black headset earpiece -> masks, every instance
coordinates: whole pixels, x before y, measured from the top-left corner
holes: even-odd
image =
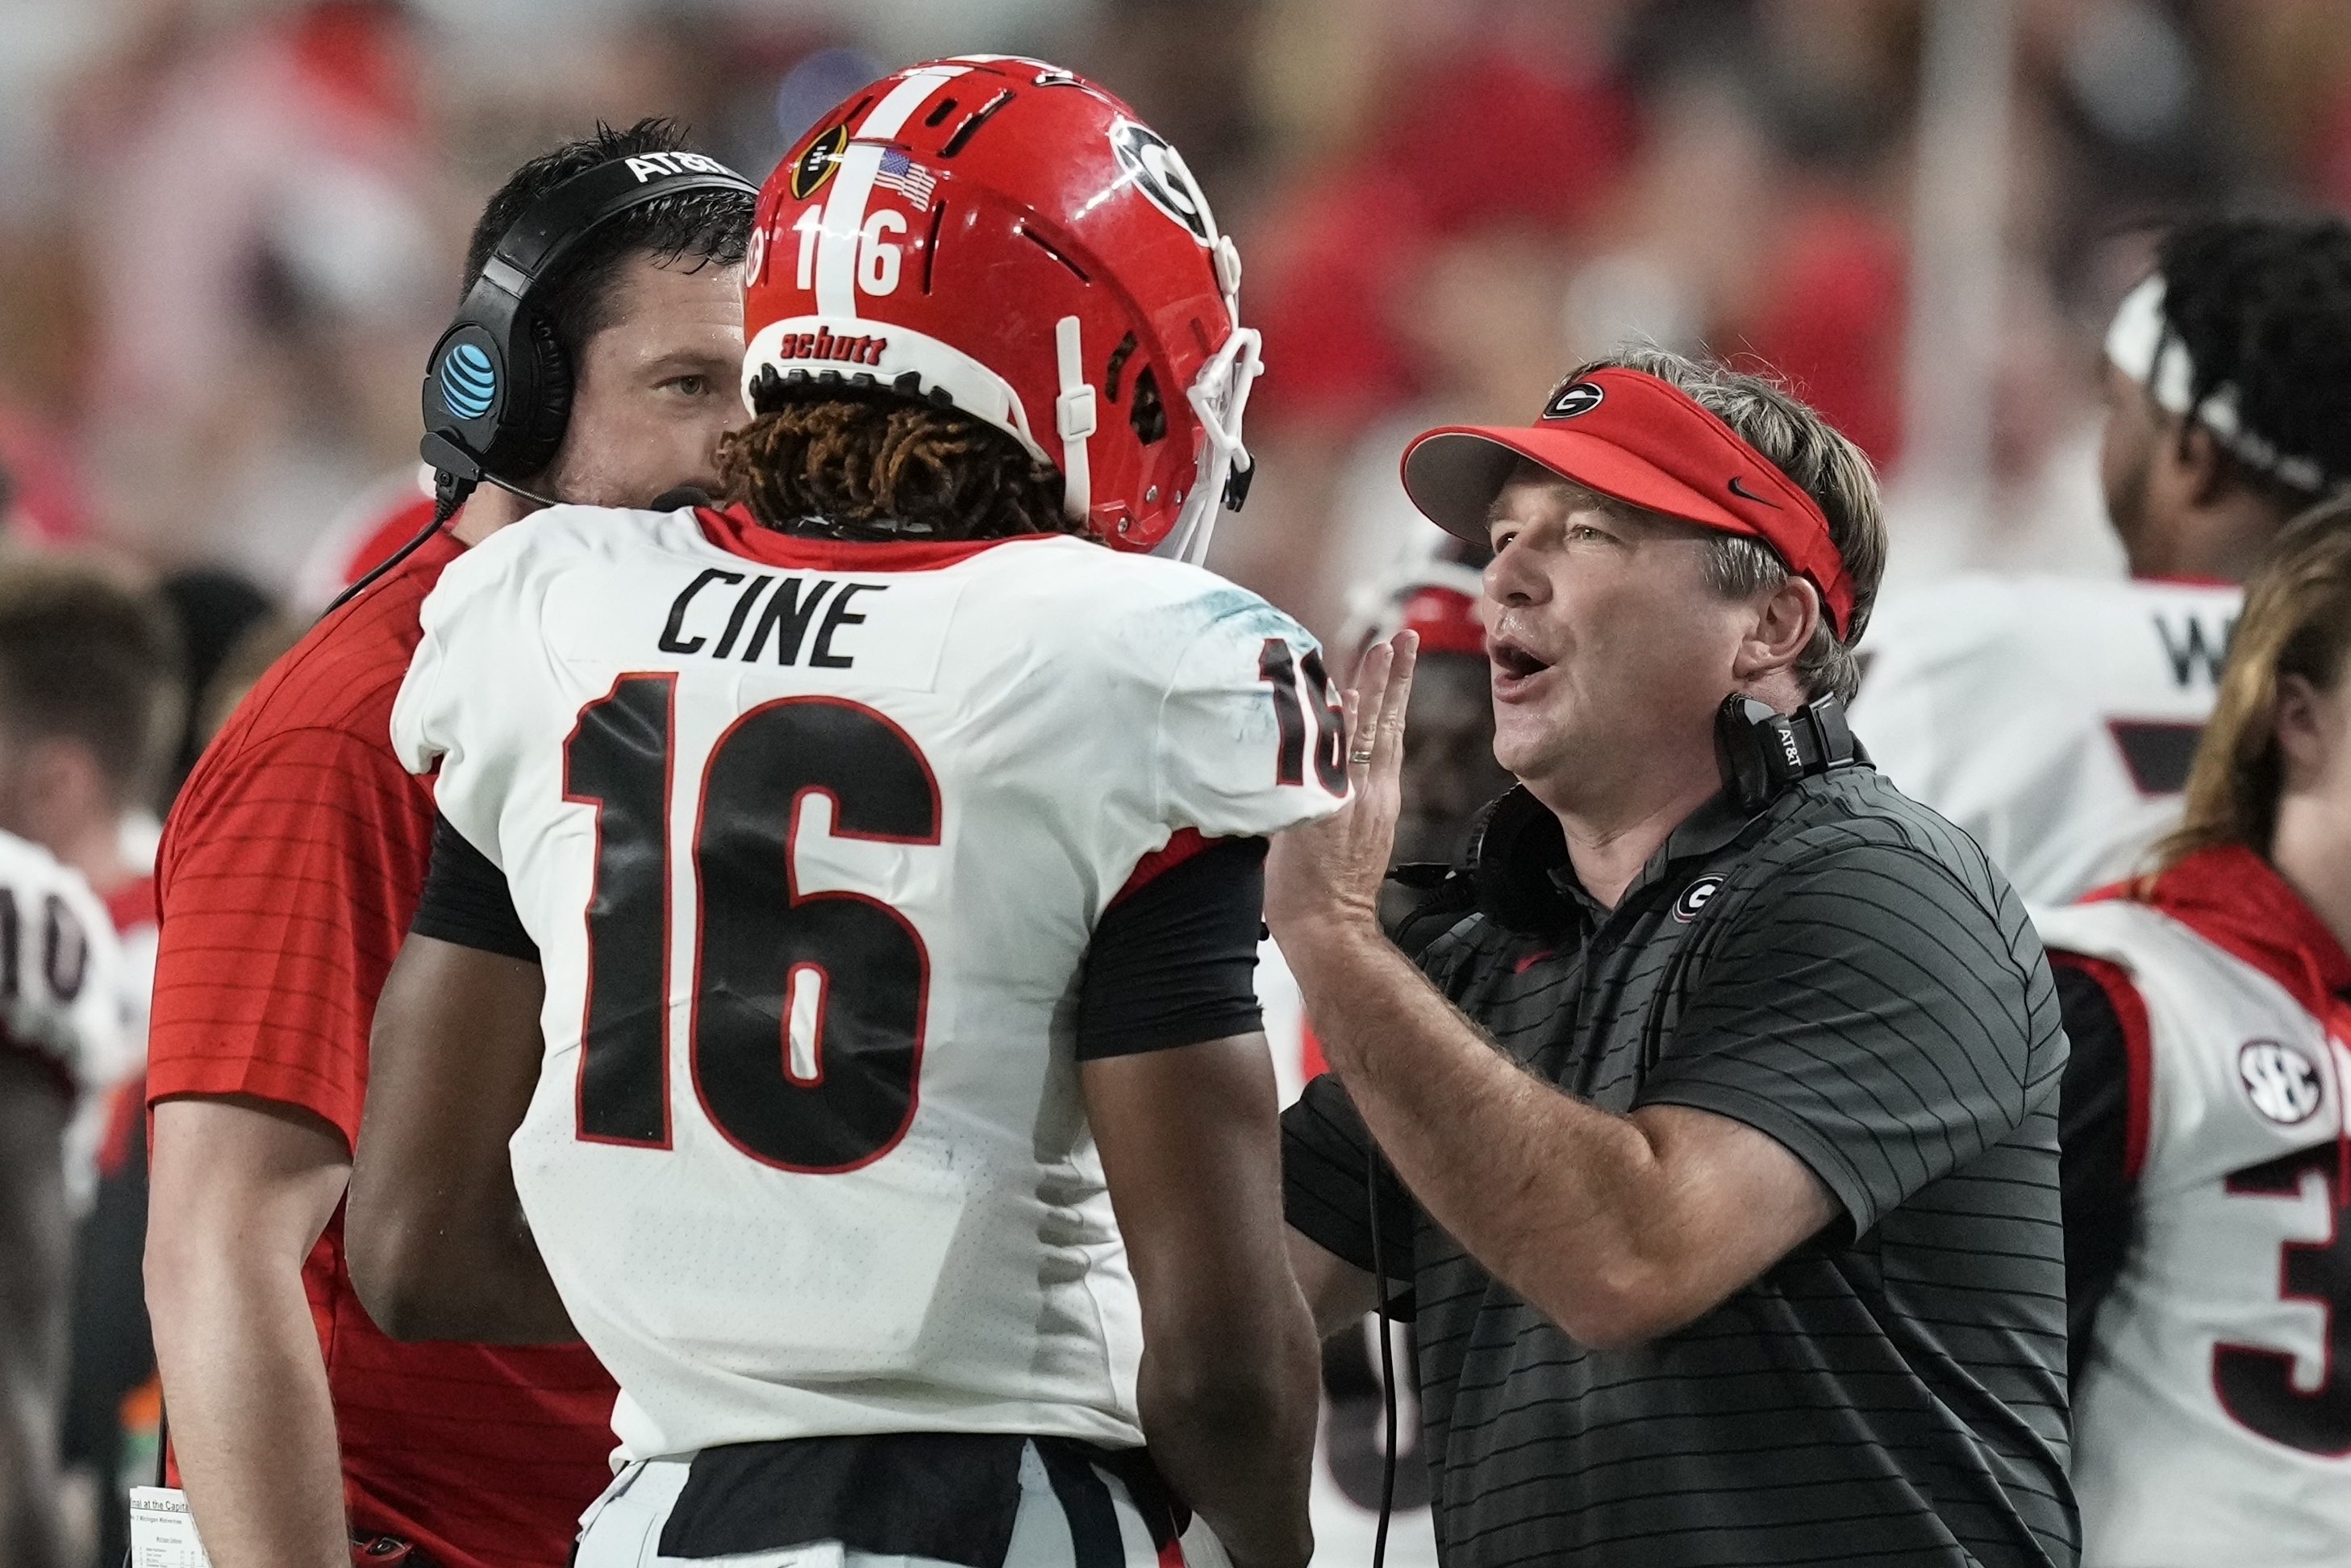
[[[621,158],[574,175],[534,204],[506,231],[429,359],[421,398],[425,430],[419,455],[445,477],[441,492],[449,509],[484,478],[512,486],[544,469],[561,442],[573,391],[572,369],[532,296],[571,250],[602,224],[647,203],[699,190],[736,191],[756,200],[758,187],[709,158],[685,152]]]
[[[1750,813],[1763,810],[1800,779],[1855,764],[1864,759],[1836,696],[1825,694],[1784,716],[1761,701],[1734,693],[1720,703],[1715,716],[1716,748],[1726,789],[1739,808]]]
[[[1465,857],[1474,881],[1478,909],[1507,928],[1526,933],[1553,932],[1564,927],[1570,915],[1564,896],[1551,874],[1568,862],[1563,833],[1558,817],[1520,784],[1489,805],[1475,822]]]

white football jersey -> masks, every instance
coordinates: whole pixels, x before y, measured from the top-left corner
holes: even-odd
[[[2351,1214],[2342,1100],[2351,1051],[2276,980],[2158,909],[2111,900],[2035,915],[2047,946],[2114,962],[2128,971],[2147,1011],[2146,1145],[2136,1185],[2134,1239],[2098,1313],[2090,1358],[2074,1393],[2074,1483],[2083,1517],[2083,1568],[2209,1568],[2210,1564],[2336,1565],[2351,1558],[2351,1377],[2341,1365],[2351,1312]]]
[[[2143,852],[2177,821],[2188,766],[2210,706],[2242,593],[2238,588],[2149,581],[1971,574],[1881,601],[1861,645],[1867,669],[1850,721],[1881,772],[1901,789],[1974,836],[2027,900],[2056,905],[2133,873]]]
[[[110,917],[79,873],[56,860],[47,850],[20,838],[0,831],[0,1024],[9,1044],[48,1061],[84,1101],[137,1067],[124,1013],[123,958]]]
[[[1139,1310],[1079,1096],[1072,1041],[1079,977],[1096,923],[1144,860],[1186,829],[1207,837],[1265,834],[1335,810],[1347,789],[1338,718],[1312,639],[1261,600],[1201,570],[1055,536],[969,544],[850,545],[790,538],[709,513],[644,514],[559,507],[504,530],[453,563],[423,608],[423,637],[393,711],[393,741],[413,770],[438,768],[441,813],[504,871],[547,974],[543,1077],[513,1146],[517,1187],[543,1255],[580,1331],[622,1385],[614,1425],[628,1459],[748,1440],[895,1430],[1020,1432],[1135,1445]]]

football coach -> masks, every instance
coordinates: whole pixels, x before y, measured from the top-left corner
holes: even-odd
[[[1405,453],[1406,489],[1440,526],[1492,543],[1482,594],[1499,759],[1520,782],[1493,807],[1466,861],[1389,939],[1374,913],[1394,823],[1412,639],[1373,651],[1349,699],[1353,806],[1276,844],[1266,907],[1331,1066],[1285,1118],[1286,1201],[1298,1279],[1326,1333],[1372,1309],[1375,1273],[1416,1313],[1422,1407],[1442,1561],[1467,1565],[2074,1564],[2078,1524],[2068,1482],[2064,1290],[2055,1110],[2065,1047],[2049,967],[2020,902],[1976,844],[1876,775],[1841,720],[1886,546],[1867,461],[1811,411],[1763,381],[1647,350],[1573,373],[1531,427],[1430,431]]]

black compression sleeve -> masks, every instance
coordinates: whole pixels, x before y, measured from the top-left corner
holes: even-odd
[[[2053,955],[2053,969],[2071,1050],[2061,1090],[2061,1166],[2067,1273],[2070,1373],[2076,1389],[2086,1362],[2097,1310],[2117,1277],[2129,1247],[2133,1210],[2133,1184],[2126,1165],[2130,1063],[2125,1030],[2105,988],[2093,973],[2061,955]]]
[[[436,814],[430,871],[410,929],[413,934],[535,963],[541,955],[520,921],[504,873],[443,818]]]
[[[1258,1030],[1263,1023],[1254,988],[1254,971],[1262,920],[1264,839],[1218,840],[1113,904],[1098,924],[1085,960],[1076,1022],[1077,1055],[1082,1061],[1174,1048]]]

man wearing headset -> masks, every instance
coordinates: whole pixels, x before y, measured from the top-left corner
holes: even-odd
[[[433,1562],[449,1568],[563,1562],[581,1509],[605,1483],[612,1385],[584,1346],[400,1345],[380,1335],[352,1294],[343,1265],[340,1211],[365,1090],[370,1019],[428,867],[434,801],[390,749],[389,706],[419,635],[418,605],[451,559],[547,499],[640,507],[674,488],[710,483],[718,438],[739,422],[740,270],[756,191],[651,120],[569,144],[520,168],[487,205],[469,249],[465,300],[425,378],[426,457],[443,470],[439,527],[336,608],[265,676],[208,751],[179,797],[158,861],[162,933],[152,1030],[152,1198],[145,1266],[173,1457],[210,1555],[239,1568]]]
[[[1886,548],[1866,460],[1811,411],[1757,379],[1651,350],[1586,367],[1563,382],[1531,428],[1432,431],[1406,452],[1405,486],[1433,520],[1494,546],[1480,595],[1500,760],[1520,781],[1488,815],[1468,866],[1386,942],[1375,909],[1396,815],[1413,639],[1367,653],[1350,695],[1353,804],[1275,841],[1264,908],[1332,1067],[1284,1117],[1284,1172],[1294,1270],[1322,1328],[1355,1323],[1382,1276],[1411,1287],[1438,1537],[1447,1568],[1511,1563],[1700,1565],[1851,1563],[2069,1568],[2077,1533],[2068,1485],[2056,1107],[2064,1049],[2049,968],[2019,900],[1975,845],[1868,768],[1839,716]]]

